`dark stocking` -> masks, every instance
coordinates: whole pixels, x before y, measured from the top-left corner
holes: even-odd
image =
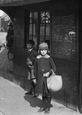
[[[46,96],[42,96],[43,106],[44,110],[46,107],[46,98],[47,100]]]
[[[51,99],[51,97],[47,97],[47,108],[50,109]]]
[[[31,88],[34,94],[35,94],[35,85],[33,81],[32,82],[31,84],[33,85],[31,87],[33,88]]]

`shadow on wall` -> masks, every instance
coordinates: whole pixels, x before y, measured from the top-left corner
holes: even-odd
[[[62,75],[63,81],[63,86],[61,90],[57,92],[53,93],[52,94],[55,99],[62,103],[66,106],[75,110],[77,109],[77,63],[75,62],[68,61],[60,59],[55,59],[55,63],[57,68],[56,74],[61,75]]]

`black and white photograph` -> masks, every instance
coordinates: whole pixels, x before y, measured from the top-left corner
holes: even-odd
[[[82,3],[77,0],[0,0],[0,115],[82,115],[82,24]]]

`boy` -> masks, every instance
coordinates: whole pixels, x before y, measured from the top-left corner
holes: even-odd
[[[31,82],[31,87],[30,91],[29,91],[25,94],[30,94],[34,96],[35,97],[39,96],[35,94],[35,87],[34,78],[35,80],[34,71],[34,64],[35,58],[38,54],[36,50],[35,51],[34,46],[35,44],[33,40],[29,40],[27,44],[27,46],[28,54],[26,55],[28,55],[27,58],[26,62],[28,69],[28,80],[32,81]]]

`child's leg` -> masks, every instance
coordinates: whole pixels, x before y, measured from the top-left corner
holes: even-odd
[[[36,87],[36,84],[34,84],[33,87],[33,97],[38,97],[39,96],[39,92],[38,94]]]
[[[47,108],[50,110],[51,98],[52,97],[47,97]]]
[[[31,94],[32,96],[32,82],[31,75],[31,71],[29,67],[28,68],[28,81],[29,79],[31,83],[31,87],[30,90],[26,93],[24,94],[28,95],[26,94]]]
[[[33,81],[31,82],[31,86],[33,94],[35,93],[35,85]]]
[[[46,96],[42,96],[43,106],[43,107],[45,110],[47,105],[46,104],[47,97]]]
[[[50,109],[51,99],[51,93],[52,92],[48,91],[47,98],[46,102],[47,100],[47,106],[45,112],[45,113],[49,113]]]
[[[47,97],[46,96],[42,96],[42,106],[39,110],[38,112],[41,112],[45,110],[46,108],[46,101]]]
[[[41,112],[45,110],[46,108],[46,101],[47,99],[45,91],[45,86],[43,82],[43,86],[42,99],[42,106],[39,110],[39,112]]]
[[[31,87],[29,91],[25,93],[25,95],[29,94],[32,95],[32,81],[30,79],[31,85]]]
[[[32,80],[32,89],[33,97],[38,97],[38,93],[36,91],[36,85]]]
[[[51,101],[51,97],[47,97],[47,106],[44,113],[49,113],[50,111],[50,107]]]

